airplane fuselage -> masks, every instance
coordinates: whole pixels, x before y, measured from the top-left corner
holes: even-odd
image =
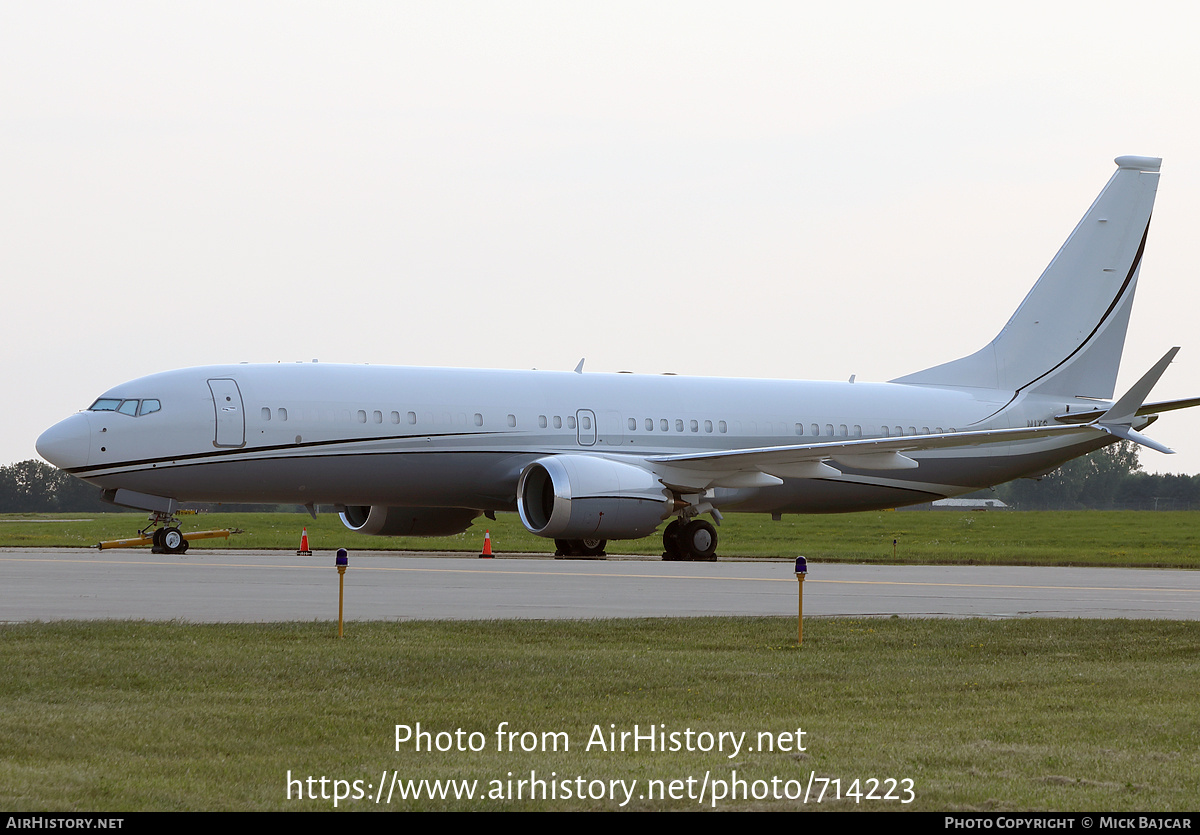
[[[153,375],[109,389],[98,401],[156,400],[162,407],[140,417],[113,410],[80,412],[52,431],[77,438],[74,457],[59,466],[103,488],[120,488],[187,501],[472,507],[483,510],[514,510],[518,477],[529,462],[543,456],[573,453],[640,461],[644,456],[1028,426],[1049,419],[1071,403],[984,389],[954,389],[887,383],[847,383],[593,373],[299,364],[208,366]],[[1072,438],[976,448],[971,455],[923,452],[920,469],[896,474],[844,472],[836,478],[787,480],[780,486],[719,489],[716,506],[748,511],[782,513],[836,512],[893,506],[963,493],[1059,463],[1109,440]]]

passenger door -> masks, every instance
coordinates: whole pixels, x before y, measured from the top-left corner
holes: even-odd
[[[231,379],[209,379],[208,384],[214,401],[215,417],[215,432],[214,447],[240,447],[245,445],[245,420],[242,399],[236,382]]]

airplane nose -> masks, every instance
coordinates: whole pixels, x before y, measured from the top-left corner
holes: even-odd
[[[87,465],[90,452],[90,424],[86,413],[78,413],[56,424],[41,434],[35,444],[38,454],[57,467],[66,470]]]

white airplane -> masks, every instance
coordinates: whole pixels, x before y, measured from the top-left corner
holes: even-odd
[[[238,502],[336,505],[349,529],[378,535],[448,535],[465,530],[477,515],[516,510],[531,533],[554,539],[561,554],[602,554],[607,540],[644,538],[664,523],[664,558],[709,559],[716,553],[717,533],[702,513],[720,523],[722,512],[821,513],[888,508],[956,495],[1053,469],[1069,460],[1124,438],[1161,451],[1171,451],[1140,433],[1160,412],[1200,404],[1200,398],[1153,404],[1143,402],[1178,350],[1174,347],[1123,397],[1112,399],[1159,176],[1160,158],[1121,156],[1113,176],[998,337],[971,355],[884,383],[696,378],[618,373],[556,372],[297,364],[211,366],[164,372],[121,384],[40,436],[36,448],[49,462],[100,488],[112,503],[152,511],[157,544],[169,552],[187,549],[175,518],[180,502]]]

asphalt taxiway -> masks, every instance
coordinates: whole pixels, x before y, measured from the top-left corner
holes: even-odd
[[[581,561],[531,557],[479,559],[472,555],[352,553],[345,579],[346,618],[354,620],[470,619],[555,619],[748,615],[795,616],[798,586],[791,561],[732,561],[709,563],[677,563],[637,557]],[[332,620],[337,618],[338,579],[332,551],[301,558],[291,553],[194,549],[186,555],[157,555],[144,551],[97,551],[86,549],[1,549],[0,554],[0,622],[94,619],[182,620],[192,622],[250,622]],[[1200,571],[1092,568],[825,565],[811,559],[803,593],[805,616],[1018,617],[1153,618],[1200,621]]]

